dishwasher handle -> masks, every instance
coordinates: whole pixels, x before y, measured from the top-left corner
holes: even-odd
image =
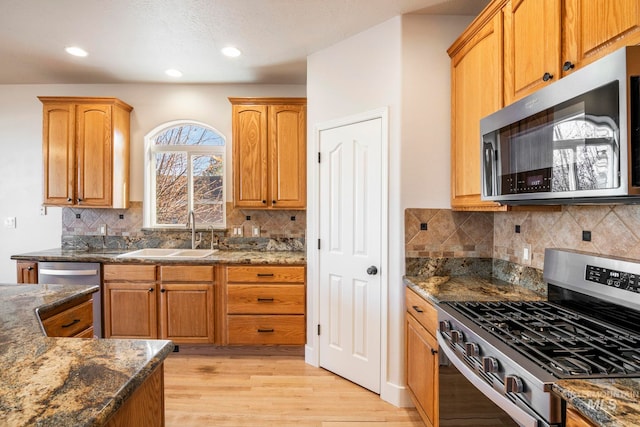
[[[83,270],[79,269],[75,270],[50,269],[49,269],[40,269],[40,274],[44,275],[59,276],[92,276],[100,274],[97,270],[93,269],[87,269]]]

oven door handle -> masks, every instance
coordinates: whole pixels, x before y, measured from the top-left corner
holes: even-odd
[[[438,330],[437,335],[437,339],[440,349],[466,379],[470,381],[478,390],[503,410],[515,421],[522,427],[539,427],[538,420],[518,406],[513,402],[498,392],[491,386],[475,374],[475,372],[456,356],[454,352],[449,346]]]

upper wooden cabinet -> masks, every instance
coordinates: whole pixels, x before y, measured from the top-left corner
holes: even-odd
[[[453,210],[488,210],[505,209],[498,204],[493,202],[484,202],[480,200],[481,183],[480,166],[480,119],[485,116],[498,110],[503,106],[502,64],[503,50],[502,14],[499,8],[493,9],[488,7],[471,25],[467,31],[448,50],[452,63],[451,84],[452,88],[451,171],[452,198],[451,202]]]
[[[305,209],[306,203],[306,98],[229,98],[232,105],[233,149],[234,204],[236,207],[266,209]]]
[[[636,0],[509,0],[504,8],[504,29],[505,105],[521,98],[575,70],[625,45],[634,45],[640,43],[640,3]]]
[[[561,0],[511,0],[504,6],[504,64],[505,106],[516,100],[561,77],[562,70],[561,37]]]
[[[129,203],[129,152],[130,114],[132,107],[115,98],[45,97],[39,97],[43,104],[43,203],[50,206],[66,206],[100,208],[127,208]]]

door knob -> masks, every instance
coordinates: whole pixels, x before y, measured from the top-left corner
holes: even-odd
[[[372,275],[376,275],[378,272],[378,270],[376,266],[371,266],[366,270],[367,274]]]

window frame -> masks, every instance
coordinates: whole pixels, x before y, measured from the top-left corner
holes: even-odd
[[[193,188],[193,179],[194,181],[192,162],[193,157],[200,155],[219,155],[222,160],[222,223],[216,224],[197,222],[197,228],[212,228],[216,230],[226,230],[226,212],[227,192],[226,173],[227,161],[226,157],[227,139],[224,134],[212,126],[202,122],[187,119],[166,122],[156,127],[144,136],[144,187],[143,210],[143,229],[166,230],[183,230],[187,221],[186,216],[184,223],[172,224],[158,224],[156,212],[156,154],[163,152],[185,153],[187,157],[187,205],[188,211],[192,210],[194,205]],[[188,125],[201,127],[216,133],[223,141],[223,145],[206,146],[202,145],[156,145],[155,140],[158,135],[173,128]]]

